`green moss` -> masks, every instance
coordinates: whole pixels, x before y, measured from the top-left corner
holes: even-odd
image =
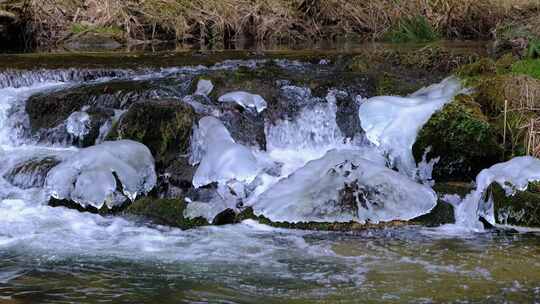
[[[108,136],[109,139],[129,139],[138,141],[144,144],[150,149],[156,160],[158,167],[164,166],[174,159],[177,155],[186,153],[189,146],[189,139],[191,135],[191,128],[196,118],[195,113],[192,108],[175,100],[163,100],[159,101],[147,101],[135,103],[131,106]]]
[[[518,191],[513,195],[507,197],[503,188],[499,184],[495,183],[490,186],[488,191],[488,195],[492,195],[494,203],[495,213],[495,220],[500,224],[504,224],[531,227],[540,227],[540,195],[539,188],[537,183],[531,183],[526,191]]]
[[[159,199],[148,197],[137,200],[124,211],[124,214],[144,217],[159,225],[164,225],[181,228],[182,229],[189,229],[210,224],[205,219],[201,218],[189,219],[184,216],[184,211],[187,205],[183,199]]]
[[[482,113],[480,106],[474,102],[473,98],[467,95],[459,95],[452,102],[448,104],[440,111],[434,114],[420,132],[413,147],[414,156],[417,161],[421,160],[423,153],[427,148],[431,147],[428,158],[440,157],[439,162],[434,166],[433,176],[436,181],[463,180],[474,179],[481,170],[500,161],[502,157],[502,147],[498,144],[495,130]]]
[[[512,73],[517,74],[527,75],[537,79],[540,79],[540,59],[525,59],[527,60],[522,60],[514,63],[511,68]]]
[[[472,83],[476,80],[485,75],[493,75],[496,73],[497,69],[496,63],[490,58],[483,58],[479,60],[470,64],[465,65],[456,70],[456,75],[466,82],[469,86]]]

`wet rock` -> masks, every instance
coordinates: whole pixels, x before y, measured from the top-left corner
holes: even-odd
[[[44,185],[47,173],[61,161],[53,157],[44,157],[42,158],[34,158],[16,165],[3,176],[11,184],[22,189],[26,189],[38,187],[43,187]]]
[[[275,222],[261,215],[255,215],[252,208],[248,207],[241,211],[236,217],[236,222],[241,222],[248,219],[258,221],[259,223],[279,228],[319,231],[331,231],[350,232],[367,230],[372,229],[383,229],[393,227],[398,227],[408,225],[409,223],[405,221],[400,221],[384,222],[376,224],[372,223],[368,223],[362,224],[354,221],[341,223],[323,222],[299,222],[295,223],[285,222]]]
[[[227,209],[223,211],[216,215],[212,222],[213,225],[222,225],[233,224],[237,222],[237,215],[234,210],[231,209]]]
[[[420,131],[413,147],[413,153],[416,161],[420,162],[425,151],[430,148],[426,159],[440,158],[433,168],[433,179],[439,181],[450,181],[473,180],[481,170],[501,161],[503,153],[502,147],[498,143],[497,132],[482,112],[480,107],[471,96],[459,95],[441,110],[433,115]]]
[[[528,187],[525,191],[516,190],[515,193],[507,196],[505,191],[499,184],[495,183],[489,187],[487,194],[489,198],[490,195],[493,199],[496,223],[500,224],[527,227],[540,227],[540,183],[530,183]]]
[[[173,199],[158,199],[147,197],[136,201],[127,208],[124,212],[125,215],[138,216],[147,219],[156,224],[169,226],[184,229],[188,229],[200,226],[209,225],[209,224],[205,219],[201,218],[189,219],[184,216],[184,211],[187,205],[183,198]]]
[[[126,209],[130,202],[126,199],[123,203],[117,205],[111,208],[105,206],[98,208],[89,205],[83,206],[78,203],[68,199],[58,199],[51,197],[48,202],[48,206],[53,207],[62,207],[79,211],[80,212],[86,212],[95,214],[106,215],[115,215]]]
[[[177,100],[164,100],[154,101],[148,100],[135,103],[131,107],[122,117],[108,136],[111,139],[129,139],[137,141],[146,145],[150,150],[156,161],[156,165],[159,171],[170,166],[172,161],[176,160],[182,155],[187,154],[190,144],[190,138],[193,124],[196,120],[197,116],[191,107]]]
[[[183,93],[177,89],[169,89],[169,79],[157,81],[115,81],[87,86],[83,86],[38,94],[30,97],[26,104],[26,111],[29,117],[30,129],[39,142],[58,144],[75,145],[83,147],[93,145],[100,134],[100,128],[107,123],[112,124],[111,120],[115,115],[115,110],[122,110],[128,108],[137,101],[170,96],[177,96]],[[69,118],[73,113],[82,111],[87,112],[90,121],[87,132],[82,138],[69,131]]]

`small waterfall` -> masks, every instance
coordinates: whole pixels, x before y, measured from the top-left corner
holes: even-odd
[[[135,75],[135,72],[131,70],[105,69],[80,69],[73,68],[69,69],[47,70],[5,70],[0,72],[0,88],[6,88],[10,87],[14,88],[29,87],[36,84],[48,82],[83,82],[95,80],[101,78],[124,78]]]

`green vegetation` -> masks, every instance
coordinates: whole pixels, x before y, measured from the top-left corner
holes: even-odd
[[[411,42],[421,43],[424,42],[432,42],[439,39],[440,37],[439,33],[435,30],[429,22],[426,17],[422,16],[416,16],[412,17],[403,19],[405,20],[400,20],[394,28],[390,30],[386,36],[386,40],[396,43]]]
[[[512,65],[511,70],[514,74],[519,74],[528,75],[537,79],[540,79],[540,59],[525,59],[527,60],[522,60],[517,62]]]

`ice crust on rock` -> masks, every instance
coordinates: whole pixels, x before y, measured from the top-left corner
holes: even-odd
[[[86,112],[82,111],[74,112],[68,117],[66,123],[66,129],[68,133],[76,137],[81,139],[90,132],[91,126],[91,119],[90,115]]]
[[[423,88],[407,97],[389,96],[379,96],[367,99],[360,106],[359,113],[361,125],[368,139],[382,150],[389,156],[392,163],[402,172],[410,176],[415,175],[415,161],[411,151],[418,133],[434,113],[440,110],[458,94],[464,91],[457,79],[450,77],[439,83]]]
[[[202,95],[207,96],[211,93],[214,88],[212,81],[204,79],[200,79],[197,84],[195,95]]]
[[[372,150],[331,150],[322,158],[308,162],[304,167],[296,171],[286,178],[281,180],[258,197],[253,203],[253,207],[256,214],[261,214],[273,221],[284,222],[299,222],[303,221],[326,222],[346,222],[350,221],[367,222],[376,222],[396,220],[408,220],[428,212],[436,205],[437,197],[433,190],[426,186],[417,183],[411,179],[399,173],[385,167],[382,159],[372,159]]]
[[[257,113],[261,113],[265,109],[267,108],[267,104],[262,96],[241,91],[234,91],[236,92],[231,92],[219,97],[218,102],[233,102],[247,109],[256,109]]]
[[[156,176],[154,166],[154,160],[148,148],[142,144],[128,140],[121,140],[117,141],[107,141],[101,144],[80,150],[52,169],[46,177],[45,185],[47,192],[56,199],[65,199],[73,201],[84,207],[91,206],[99,209],[105,205],[110,208],[123,203],[128,199],[132,201],[139,195],[147,193],[156,185]]]
[[[475,231],[484,231],[483,224],[479,221],[479,217],[482,217],[495,226],[493,204],[490,197],[486,197],[486,191],[491,184],[495,182],[499,184],[505,191],[507,196],[513,195],[517,191],[525,191],[530,182],[540,181],[540,160],[536,158],[528,156],[514,158],[509,161],[497,164],[487,169],[482,170],[476,178],[476,188],[461,201],[455,203],[455,209],[456,225],[468,229]]]
[[[235,143],[229,132],[220,120],[214,117],[207,116],[200,119],[198,126],[194,128],[194,134],[192,140],[192,147],[191,164],[199,164],[193,179],[193,187],[198,188],[216,182],[219,184],[225,184],[231,181],[236,181],[248,183],[252,182],[260,171],[255,156],[249,148],[239,144]]]

